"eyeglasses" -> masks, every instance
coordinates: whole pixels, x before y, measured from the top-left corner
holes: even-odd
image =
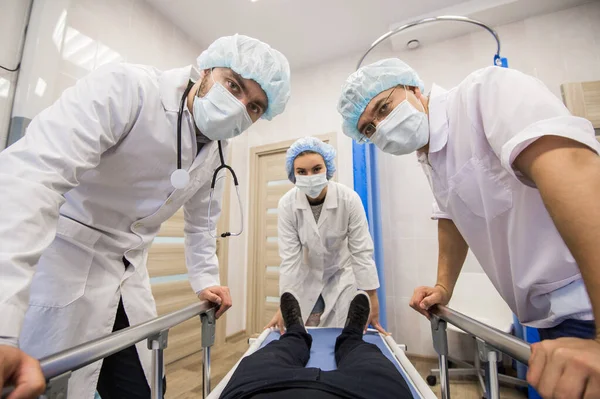
[[[398,86],[395,86],[386,98],[381,104],[376,111],[377,116],[372,121],[368,123],[364,129],[363,128],[364,133],[361,132],[361,138],[357,141],[362,144],[370,142],[370,138],[376,131],[376,127],[375,122],[379,122],[387,116],[387,113],[383,113],[381,112],[383,108],[389,105],[389,100],[392,95]]]

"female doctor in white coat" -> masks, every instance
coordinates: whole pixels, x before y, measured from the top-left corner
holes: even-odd
[[[0,339],[0,384],[17,384],[13,398],[35,397],[43,387],[36,361],[11,346],[16,346],[37,359],[157,316],[146,264],[148,249],[162,224],[183,205],[185,218],[185,253],[191,286],[200,298],[221,304],[220,315],[232,304],[227,287],[220,287],[216,252],[215,228],[220,211],[221,190],[217,191],[209,216],[209,195],[213,172],[221,163],[218,149],[261,117],[269,120],[283,111],[289,96],[289,64],[283,55],[256,39],[238,35],[218,39],[198,59],[199,75],[192,66],[163,72],[150,67],[125,64],[105,66],[66,90],[57,102],[34,118],[23,138],[0,154]],[[102,398],[149,398],[150,352],[144,342],[73,373],[69,381],[69,398],[92,399],[97,386]]]
[[[286,164],[288,177],[296,186],[284,195],[278,203],[278,233],[279,253],[282,260],[280,268],[280,293],[291,292],[299,299],[303,320],[307,326],[343,327],[346,320],[349,304],[358,289],[366,290],[371,300],[370,324],[381,332],[386,333],[379,323],[379,305],[376,292],[379,282],[373,255],[373,245],[362,203],[357,193],[343,185],[330,181],[335,171],[334,159],[336,154],[332,146],[312,137],[306,137],[296,141],[287,151]],[[284,328],[281,314],[279,310],[266,327],[278,327],[283,334]]]

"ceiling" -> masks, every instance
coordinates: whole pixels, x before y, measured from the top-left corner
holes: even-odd
[[[238,33],[255,37],[266,42],[286,55],[293,69],[300,69],[366,50],[379,37],[391,29],[422,18],[440,15],[460,15],[478,19],[493,27],[532,16],[556,11],[592,1],[588,0],[365,0],[221,0],[214,1],[200,0],[145,0],[189,35],[202,47],[206,47],[218,37]],[[398,35],[383,45],[396,51],[404,50],[409,39],[418,39],[422,45],[465,34],[477,28],[469,25],[444,22],[418,26]]]

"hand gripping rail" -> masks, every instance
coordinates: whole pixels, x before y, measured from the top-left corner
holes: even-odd
[[[44,396],[49,399],[67,399],[68,380],[72,372],[111,355],[146,339],[148,340],[148,348],[153,351],[152,364],[152,380],[151,385],[152,399],[162,399],[163,385],[163,352],[167,345],[167,338],[169,329],[199,315],[202,323],[202,345],[204,354],[203,371],[203,397],[207,397],[210,390],[209,378],[210,374],[210,347],[214,344],[215,336],[215,315],[216,307],[211,303],[205,301],[189,306],[169,314],[152,319],[148,321],[110,334],[92,341],[74,347],[39,360],[47,385]],[[13,388],[2,389],[2,399],[6,398]]]
[[[477,321],[447,307],[438,305],[430,309],[432,336],[435,349],[439,356],[441,393],[443,399],[450,399],[448,372],[448,346],[446,328],[448,322],[478,339],[477,340],[480,358],[486,364],[486,373],[487,399],[494,399],[499,398],[499,389],[497,365],[499,351],[527,365],[531,354],[530,345],[523,341]]]

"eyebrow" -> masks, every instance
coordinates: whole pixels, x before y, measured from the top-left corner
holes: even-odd
[[[242,88],[243,92],[247,95],[247,88],[244,81],[244,78],[233,70],[229,69],[233,77],[236,81],[237,84]],[[267,106],[263,101],[259,100],[252,101],[262,108],[262,111],[265,112],[267,108]]]
[[[314,169],[318,167],[323,167],[325,166],[324,163],[319,163],[309,168],[301,167],[297,167],[294,169],[298,170],[313,169]]]
[[[378,109],[387,98],[388,97],[382,96],[375,104],[369,113],[371,117],[372,112]],[[361,126],[360,125],[358,129],[362,134],[362,132],[367,125],[371,123],[371,121],[367,121],[369,122],[364,122]]]

